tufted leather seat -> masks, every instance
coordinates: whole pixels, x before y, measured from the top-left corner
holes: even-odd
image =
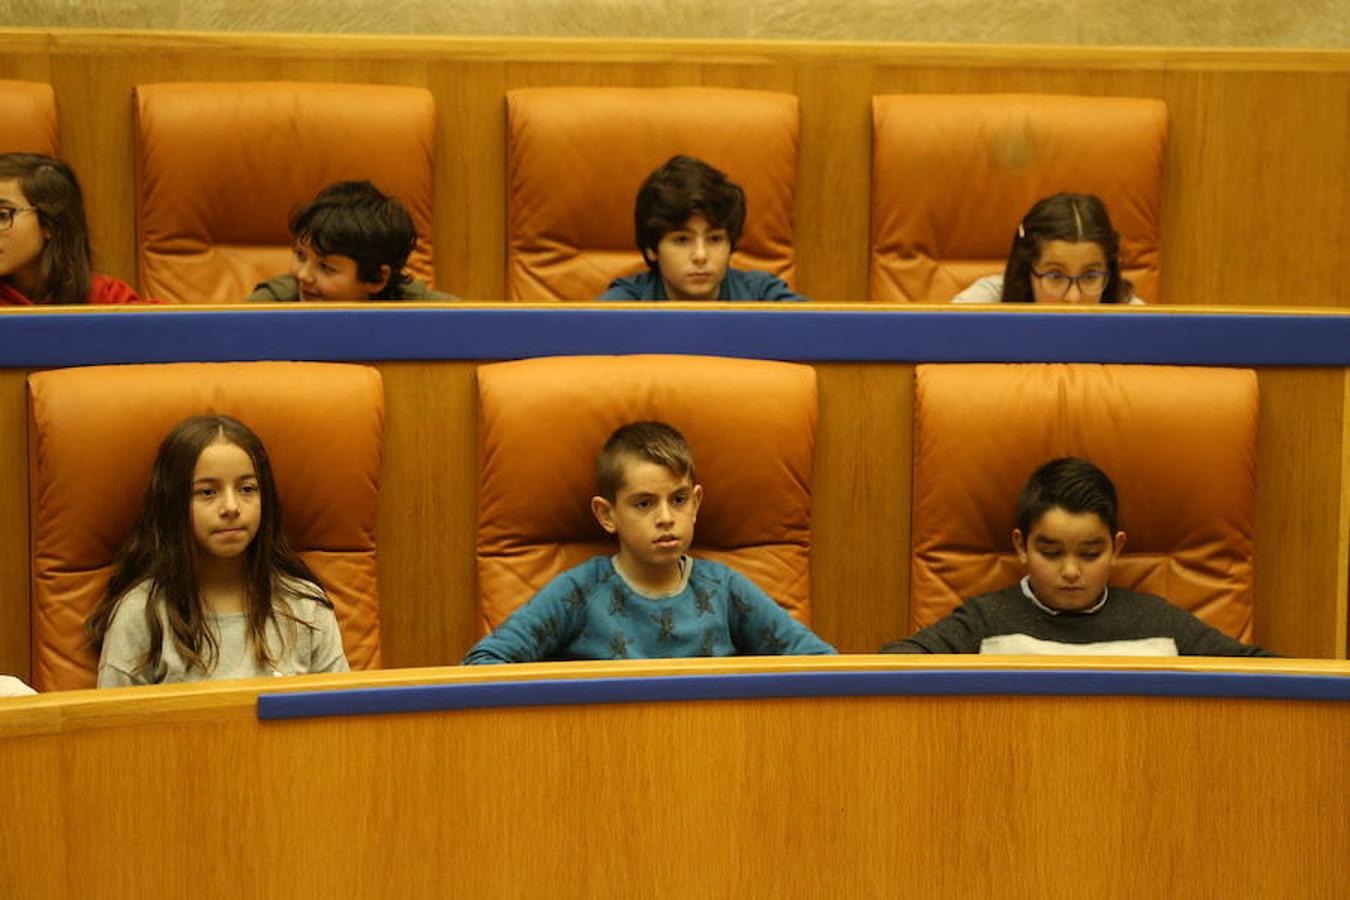
[[[1017,224],[1037,199],[1063,191],[1094,194],[1102,199],[1121,238],[1122,273],[1134,283],[1135,293],[1147,302],[1158,302],[1164,162],[1167,142],[1167,111],[1163,101],[1131,98],[992,94],[988,95],[882,95],[873,97],[873,149],[870,299],[880,301],[946,302],[981,276],[1002,273]]]
[[[181,83],[140,85],[135,90],[137,256],[140,294],[174,302],[238,302],[260,282],[288,270],[291,254],[288,218],[295,207],[312,199],[321,188],[339,180],[369,180],[405,204],[419,235],[418,245],[405,270],[417,278],[432,281],[432,191],[436,113],[431,93],[424,89],[393,85],[260,83]]]
[[[0,130],[0,153],[22,152],[54,156],[58,154],[58,123],[54,92],[50,84],[24,81],[0,80],[0,122],[4,123]]]
[[[348,661],[354,669],[379,667],[380,659],[375,533],[382,447],[383,395],[379,371],[363,365],[264,362],[248,363],[103,366],[53,370],[29,375],[30,505],[32,543],[33,679],[40,691],[93,687],[97,658],[85,643],[83,624],[105,590],[112,560],[138,514],[158,444],[173,425],[190,415],[220,413],[237,417],[256,432],[268,450],[282,499],[287,532],[293,546],[316,573],[336,607]]]
[[[480,366],[478,371],[480,468],[478,562],[480,629],[485,634],[558,574],[594,556],[618,552],[616,542],[599,528],[591,513],[596,457],[613,430],[629,421],[656,419],[680,429],[692,447],[699,482],[706,487],[691,554],[728,564],[745,575],[799,619],[808,620],[811,491],[817,402],[815,371],[808,366],[776,362],[681,356],[548,357]]]
[[[911,625],[922,628],[947,614],[964,598],[1005,587],[1022,575],[1010,542],[1018,494],[1032,470],[1052,458],[1069,455],[1089,458],[1116,483],[1127,546],[1110,583],[1161,595],[1235,638],[1252,641],[1258,387],[1252,370],[1115,365],[918,365],[916,378],[911,587]]]
[[[745,229],[731,263],[733,267],[767,270],[791,283],[795,273],[793,222],[799,140],[797,97],[784,93],[706,88],[612,88],[572,87],[518,89],[507,93],[507,293],[512,300],[594,300],[614,278],[642,271],[646,267],[635,244],[633,211],[637,191],[648,174],[677,153],[697,157],[722,170],[746,191],[747,215]]]

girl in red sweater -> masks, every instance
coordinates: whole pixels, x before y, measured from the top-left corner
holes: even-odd
[[[140,302],[133,289],[120,280],[91,271],[91,253],[82,195],[75,173],[63,161],[37,154],[0,153],[0,305],[71,304],[116,304]]]

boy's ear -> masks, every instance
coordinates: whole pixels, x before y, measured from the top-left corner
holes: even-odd
[[[658,257],[650,248],[642,248],[641,252],[645,261],[652,266],[656,266],[658,262]]]
[[[1028,560],[1025,539],[1019,529],[1014,528],[1012,532],[1012,542],[1017,555],[1021,564],[1025,566]]]
[[[591,501],[591,511],[603,530],[610,534],[616,533],[617,527],[614,517],[613,504],[602,496],[592,496]]]
[[[392,269],[387,263],[380,266],[379,274],[379,278],[376,284],[378,285],[372,293],[378,293],[386,288],[392,274]]]
[[[1126,545],[1127,538],[1126,533],[1122,531],[1118,531],[1114,537],[1113,543],[1115,556],[1119,556],[1123,551]]]
[[[359,283],[366,291],[366,299],[370,299],[376,294],[384,290],[388,283],[392,274],[392,268],[387,264],[381,264],[379,271],[379,276],[376,280],[370,281],[360,280],[360,274],[357,275]]]
[[[691,492],[692,510],[695,516],[700,509],[702,500],[704,496],[704,490],[702,484],[695,484]]]

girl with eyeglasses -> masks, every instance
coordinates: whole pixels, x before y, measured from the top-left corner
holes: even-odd
[[[981,278],[954,298],[954,303],[1027,303],[1090,304],[1103,303],[1140,305],[1144,302],[1134,295],[1131,283],[1122,277],[1119,262],[1119,238],[1100,199],[1093,195],[1058,193],[1036,202],[1023,218],[1014,237],[1004,273]]]
[[[73,171],[64,162],[42,154],[0,153],[0,305],[95,304],[139,303],[139,298],[128,285],[117,279],[91,271],[91,251],[81,190]]]

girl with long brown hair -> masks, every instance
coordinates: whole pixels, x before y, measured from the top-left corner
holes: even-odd
[[[115,559],[106,594],[85,625],[92,645],[101,650],[97,685],[107,686],[340,671],[348,670],[334,609],[309,567],[292,551],[283,532],[281,506],[268,455],[257,435],[230,416],[196,416],[177,424],[160,444],[138,523]]]

